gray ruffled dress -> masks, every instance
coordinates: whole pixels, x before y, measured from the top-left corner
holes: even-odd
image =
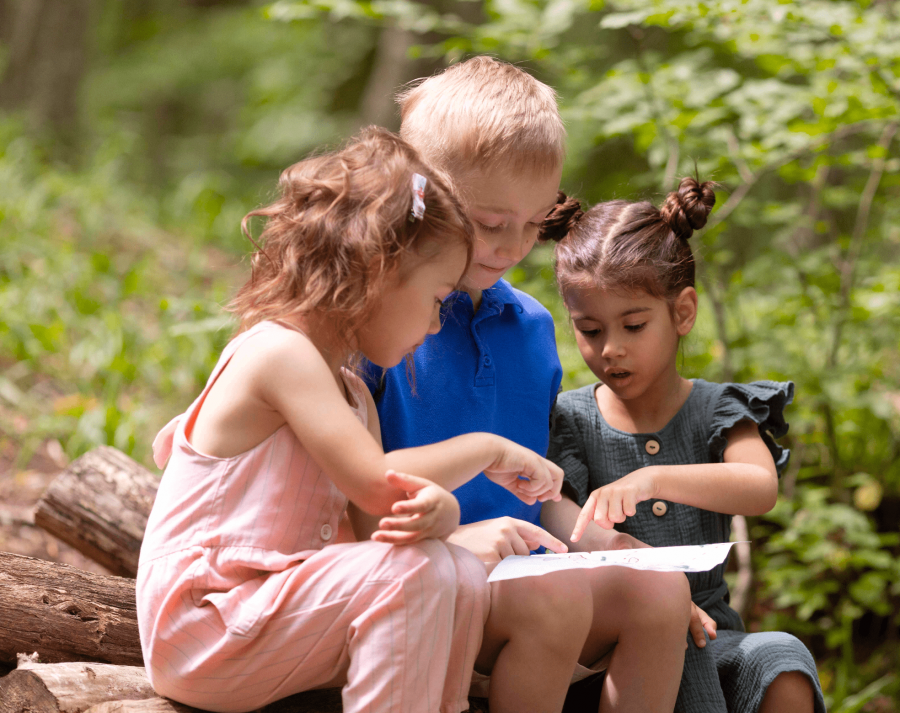
[[[787,463],[789,452],[774,442],[789,430],[782,411],[793,400],[793,384],[763,381],[746,384],[716,384],[697,379],[685,404],[665,427],[656,433],[631,434],[611,427],[601,415],[594,397],[598,383],[560,394],[554,410],[548,458],[564,469],[568,493],[581,507],[592,491],[644,466],[722,463],[728,429],[745,419],[755,421],[780,473]],[[768,685],[782,672],[799,671],[809,676],[816,693],[816,713],[824,713],[825,707],[813,657],[803,643],[792,635],[779,632],[746,633],[739,614],[729,606],[729,592],[723,577],[727,562],[708,572],[688,573],[693,601],[713,618],[718,626],[718,638],[699,649],[690,637],[676,710],[687,712],[756,713]],[[636,514],[615,528],[653,546],[696,545],[729,541],[732,516],[669,501],[653,500],[639,503]]]

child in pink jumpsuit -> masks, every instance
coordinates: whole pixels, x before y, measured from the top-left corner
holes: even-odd
[[[394,365],[440,327],[440,306],[466,269],[472,250],[472,230],[451,188],[407,144],[388,132],[372,129],[340,151],[296,164],[282,174],[282,198],[253,214],[269,219],[252,262],[253,275],[231,304],[242,320],[240,334],[227,345],[204,390],[186,412],[163,429],[153,447],[158,465],[169,460],[145,534],[137,582],[138,619],[147,672],[158,693],[205,710],[247,712],[296,692],[342,685],[344,711],[459,711],[468,707],[467,693],[490,604],[484,566],[469,552],[443,541],[459,523],[459,506],[449,491],[481,471],[528,502],[557,499],[563,472],[534,453],[492,434],[471,434],[433,445],[383,454],[375,404],[347,365],[358,354],[383,367]],[[334,544],[339,520],[347,509],[359,543]]]

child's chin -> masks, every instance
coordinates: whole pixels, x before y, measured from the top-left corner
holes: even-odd
[[[375,359],[367,357],[368,361],[376,366],[386,370],[398,365],[403,361],[406,355],[405,354],[399,358],[393,357],[382,357]]]
[[[484,291],[494,286],[503,276],[506,272],[490,273],[482,269],[478,269],[478,274],[471,276],[467,275],[463,283],[463,290],[471,290]]]
[[[603,383],[611,390],[618,395],[624,395],[630,387],[634,384],[635,378],[633,374],[629,374],[626,378],[606,378],[602,379]]]

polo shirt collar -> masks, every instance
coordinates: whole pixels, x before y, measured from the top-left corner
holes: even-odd
[[[524,310],[520,300],[509,283],[502,279],[482,293],[483,306],[496,306],[496,311],[501,312],[508,305],[515,307],[517,311],[521,313]]]
[[[489,316],[501,314],[507,306],[513,307],[517,312],[522,313],[524,308],[511,286],[506,281],[501,279],[491,287],[483,291],[481,304],[475,316],[479,320]],[[466,305],[469,309],[473,309],[471,298],[465,291],[458,291],[454,300]]]

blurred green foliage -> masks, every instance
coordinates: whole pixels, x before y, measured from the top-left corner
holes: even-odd
[[[612,198],[661,200],[683,174],[719,182],[718,204],[708,227],[694,238],[702,302],[699,324],[683,346],[682,373],[714,380],[792,379],[797,385],[796,402],[788,411],[792,457],[775,511],[750,521],[756,581],[749,627],[788,630],[802,637],[815,653],[832,711],[898,711],[900,649],[900,259],[900,21],[895,3],[872,0],[718,0],[687,4],[673,0],[484,0],[484,23],[469,25],[437,3],[337,0],[199,3],[150,0],[134,5],[98,0],[90,68],[83,81],[80,155],[66,166],[56,161],[52,141],[26,130],[22,118],[0,116],[0,431],[34,446],[46,437],[58,437],[72,457],[98,443],[111,443],[146,461],[152,433],[192,398],[233,327],[220,309],[242,278],[240,216],[271,196],[279,170],[318,147],[334,143],[357,127],[360,99],[377,63],[379,33],[392,24],[422,35],[408,53],[456,59],[482,51],[519,63],[557,89],[570,137],[563,189],[591,203]],[[551,250],[538,247],[509,277],[554,312],[567,389],[594,380],[581,361],[553,283]]]

